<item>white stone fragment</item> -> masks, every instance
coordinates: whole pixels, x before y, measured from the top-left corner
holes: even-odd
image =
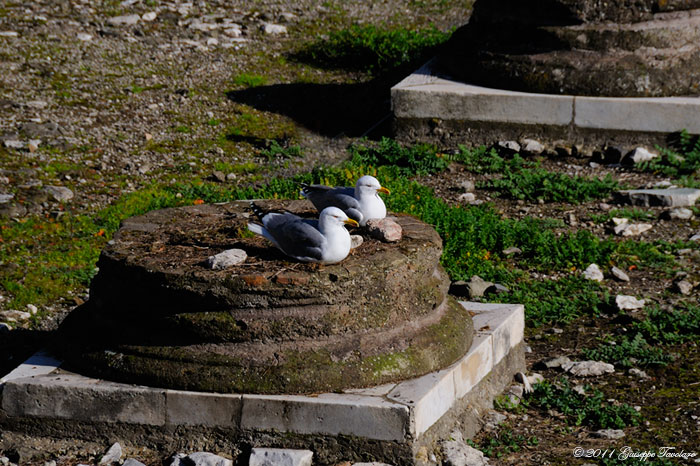
[[[233,464],[232,460],[216,455],[212,453],[204,452],[198,452],[187,455],[187,458],[190,464],[194,466],[232,466]]]
[[[81,32],[77,34],[77,39],[81,41],[86,42],[91,41],[93,38],[94,37],[90,34]]]
[[[614,373],[614,366],[608,363],[597,361],[576,361],[563,364],[562,369],[576,376],[582,377],[599,376],[608,373]]]
[[[98,464],[103,465],[112,465],[112,464],[120,461],[122,454],[122,449],[121,445],[116,441],[108,450],[103,456]]]
[[[10,202],[15,197],[14,194],[10,194],[0,194],[0,204],[2,204]]]
[[[4,146],[8,148],[15,149],[23,149],[26,147],[26,143],[22,141],[11,139],[9,139],[4,141]]]
[[[268,35],[282,35],[287,34],[287,27],[283,25],[274,24],[270,23],[264,23],[262,27],[263,32]]]
[[[18,32],[14,31],[0,31],[0,37],[4,37],[15,38],[19,36]]]
[[[670,188],[666,189],[645,189],[624,191],[620,191],[619,195],[632,205],[643,206],[669,206],[674,207],[679,206],[692,206],[700,197],[700,189],[686,188]]]
[[[679,207],[673,209],[668,212],[668,218],[676,220],[687,220],[693,218],[694,214],[692,210],[687,208]]]
[[[43,189],[55,200],[59,202],[64,202],[73,199],[74,195],[73,191],[66,187],[60,186],[47,186]]]
[[[27,107],[39,110],[46,108],[48,106],[48,102],[41,100],[34,100],[26,103]]]
[[[28,312],[16,310],[6,310],[4,311],[0,311],[0,319],[4,320],[8,322],[15,322],[19,320],[21,321],[29,319],[32,315]]]
[[[458,201],[466,203],[471,203],[475,201],[476,199],[476,195],[472,192],[467,192],[462,194],[458,197]]]
[[[614,277],[621,281],[627,282],[631,279],[629,277],[624,271],[617,267],[613,266],[611,269],[611,272]]]
[[[593,431],[592,436],[597,438],[610,439],[615,440],[620,439],[625,437],[624,431],[620,429],[601,429],[594,432]]]
[[[138,14],[134,14],[130,15],[126,15],[111,17],[107,19],[107,23],[112,26],[133,25],[137,24],[141,18]]]
[[[144,13],[141,18],[142,18],[143,21],[150,22],[155,20],[157,16],[157,12],[153,11],[149,11],[151,12]]]
[[[30,314],[34,315],[35,314],[38,312],[38,307],[33,304],[29,304],[28,303],[27,308]]]
[[[645,300],[643,299],[640,300],[633,296],[623,295],[617,295],[615,299],[618,309],[623,310],[638,310],[643,308],[645,304]]]
[[[604,278],[604,276],[602,272],[597,264],[593,263],[588,266],[584,271],[582,275],[586,279],[595,281],[602,282]]]
[[[545,149],[544,145],[538,141],[534,139],[524,139],[521,141],[522,149],[525,153],[537,154],[542,153]]]
[[[351,239],[351,249],[354,249],[358,247],[362,244],[364,240],[362,236],[360,235],[350,235]]]
[[[461,440],[451,440],[449,441],[443,442],[442,449],[443,447],[444,464],[448,466],[488,466],[488,458],[486,458],[482,452],[468,445]]]
[[[249,466],[311,466],[312,462],[313,452],[309,450],[279,449],[274,448],[253,448],[249,462]]]
[[[402,237],[402,228],[397,222],[388,217],[381,219],[369,219],[366,223],[366,228],[371,236],[384,242],[398,242]]]
[[[643,147],[637,147],[631,152],[629,154],[626,158],[630,160],[635,164],[646,162],[655,159],[660,155],[658,153],[649,151],[649,150]]]
[[[236,26],[232,27],[228,27],[222,31],[224,35],[234,38],[238,38],[242,36],[242,31],[240,27]]]
[[[216,270],[222,270],[243,263],[247,258],[247,253],[241,249],[229,249],[213,256],[208,257],[206,261],[206,266],[211,269]]]

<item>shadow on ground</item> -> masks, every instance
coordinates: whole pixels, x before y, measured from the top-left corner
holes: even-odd
[[[245,104],[260,110],[286,115],[313,132],[330,137],[338,137],[342,136],[357,137],[361,136],[376,137],[388,134],[390,119],[390,88],[393,82],[386,78],[376,78],[370,81],[350,84],[328,84],[296,83],[271,85],[227,92],[227,97],[234,102]]]

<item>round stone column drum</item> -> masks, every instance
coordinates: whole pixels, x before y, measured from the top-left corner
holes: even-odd
[[[538,93],[620,97],[694,96],[700,94],[700,0],[622,0],[616,1],[584,0],[476,0],[470,22],[454,34],[440,60],[440,66],[449,74],[470,83],[488,87]]]
[[[449,281],[439,262],[442,250],[441,239],[432,227],[410,216],[397,216],[404,237],[393,245],[368,238],[340,264],[322,266],[291,261],[267,241],[249,233],[245,227],[252,218],[247,201],[218,205],[203,205],[160,210],[126,220],[102,253],[98,263],[99,271],[91,286],[89,303],[73,312],[62,325],[60,344],[67,366],[84,374],[123,382],[187,390],[246,393],[316,393],[371,386],[419,376],[444,367],[459,359],[471,346],[473,331],[470,315],[447,293]],[[221,271],[205,267],[207,257],[235,247],[247,251],[246,262]],[[259,201],[263,209],[285,209],[304,216],[316,216],[307,201]]]

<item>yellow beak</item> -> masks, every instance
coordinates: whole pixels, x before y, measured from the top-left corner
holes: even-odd
[[[353,219],[348,218],[347,220],[344,220],[344,223],[348,225],[354,226],[355,227],[359,227],[359,223]]]
[[[387,188],[383,187],[380,187],[377,191],[388,195],[390,192]]]

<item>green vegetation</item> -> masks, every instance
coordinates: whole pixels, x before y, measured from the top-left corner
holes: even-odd
[[[628,218],[632,220],[641,221],[653,220],[655,217],[653,213],[643,209],[635,208],[624,208],[620,209],[613,209],[602,214],[592,214],[590,219],[596,223],[605,223],[614,217],[617,218]]]
[[[691,303],[680,303],[678,308],[668,311],[655,307],[650,308],[645,319],[635,324],[634,328],[643,333],[648,340],[660,344],[678,344],[693,341],[697,341],[700,334],[700,305]]]
[[[663,349],[651,346],[644,338],[641,333],[637,333],[631,340],[628,336],[623,336],[617,341],[609,340],[592,349],[586,349],[582,351],[583,355],[588,359],[608,362],[620,367],[629,367],[637,365],[645,366],[650,365],[667,365],[673,358],[669,355],[664,353]]]
[[[442,32],[434,27],[422,29],[415,31],[403,28],[391,28],[387,26],[363,25],[354,25],[349,28],[332,32],[328,38],[308,44],[300,51],[295,54],[295,58],[314,65],[326,68],[339,68],[364,71],[374,74],[380,74],[402,66],[418,62],[430,56],[436,48],[450,37],[451,32]]]
[[[149,188],[126,195],[91,219],[65,214],[61,222],[77,222],[82,226],[76,236],[84,240],[73,245],[66,235],[56,239],[37,230],[31,242],[41,244],[61,261],[60,251],[70,247],[73,255],[83,259],[82,269],[90,271],[105,239],[112,235],[124,218],[154,209],[203,202],[211,203],[246,198],[298,198],[300,182],[334,185],[351,185],[363,174],[374,174],[393,192],[386,199],[388,210],[411,214],[434,226],[443,239],[444,249],[442,263],[453,280],[466,280],[473,275],[506,284],[512,293],[494,298],[525,304],[528,324],[536,326],[548,323],[566,323],[583,314],[597,314],[608,298],[598,284],[581,279],[577,272],[591,263],[648,266],[668,265],[674,257],[666,252],[674,245],[598,239],[587,231],[556,233],[560,223],[529,218],[521,220],[504,219],[490,206],[452,207],[434,195],[431,189],[406,178],[410,173],[434,173],[445,169],[451,158],[441,154],[430,146],[401,147],[394,141],[386,139],[374,146],[359,145],[349,149],[353,159],[342,167],[322,168],[288,179],[272,178],[262,187],[255,189],[202,181],[196,178],[186,183],[154,184]],[[40,304],[53,298],[40,296],[46,284],[37,279],[25,278],[18,286],[5,281],[4,285],[13,298],[12,306],[21,307],[29,303]],[[7,223],[2,233],[5,243],[13,246],[3,248],[0,258],[3,263],[17,263],[24,252],[19,248],[23,241],[29,242],[27,228],[21,224]],[[57,281],[52,296],[66,295],[67,290],[87,286],[91,274],[74,271],[73,278]],[[267,157],[296,157],[302,153],[298,146],[284,147],[273,138],[261,153]],[[251,173],[257,168],[251,163],[235,165],[220,161],[214,164],[215,169],[228,173]],[[561,278],[554,280],[533,280],[527,271],[534,268],[559,272]],[[261,117],[244,113],[237,119],[256,128],[264,125]],[[500,251],[512,246],[520,248],[523,253],[515,258],[504,257]],[[47,260],[34,268],[41,277],[45,268],[60,267]],[[463,149],[455,158],[469,161],[472,155]],[[667,322],[659,331],[674,331],[672,324]],[[196,173],[187,163],[179,165],[189,173]],[[486,159],[488,163],[503,163],[495,157]],[[102,229],[104,236],[92,236]],[[66,264],[69,269],[78,264]]]
[[[244,86],[250,88],[262,86],[267,83],[267,78],[263,76],[252,74],[246,73],[238,75],[233,79],[233,84],[240,86]]]
[[[619,429],[629,426],[638,425],[641,420],[641,415],[633,408],[627,404],[613,405],[605,401],[604,395],[601,391],[592,389],[589,385],[585,387],[582,394],[572,388],[567,378],[561,377],[554,383],[544,381],[534,386],[534,392],[527,396],[526,401],[529,405],[545,411],[552,409],[561,413],[565,416],[568,423],[578,426],[583,425],[596,429],[612,428]]]
[[[490,458],[494,457],[498,458],[511,453],[520,451],[524,446],[537,446],[540,440],[535,436],[526,437],[519,434],[514,434],[510,428],[502,428],[494,435],[486,438],[477,443],[470,440],[466,440],[469,445],[482,451],[484,455]]]
[[[677,177],[681,177],[685,175],[694,175],[700,167],[700,140],[697,136],[693,136],[684,130],[680,135],[678,142],[673,148],[660,148],[660,156],[647,162],[641,163],[635,167],[640,170],[661,173],[667,176]]]
[[[501,175],[488,181],[481,183],[481,187],[493,190],[496,195],[525,200],[535,201],[540,199],[546,201],[577,203],[608,197],[613,191],[620,188],[619,184],[608,175],[602,179],[573,176],[545,170],[539,167],[536,162],[527,161],[517,154],[507,159],[498,155],[495,149],[487,150],[483,148],[471,152],[462,147],[459,153],[455,156],[455,160],[461,162],[472,172],[482,174],[496,174]]]
[[[370,166],[374,167],[387,166],[396,167],[400,176],[420,175],[439,172],[445,170],[449,164],[450,160],[438,152],[434,146],[426,144],[421,144],[408,147],[403,147],[394,140],[385,137],[377,144],[372,146],[360,144],[350,146],[351,164],[358,166]]]
[[[261,150],[259,154],[265,157],[269,160],[273,160],[277,158],[286,158],[303,157],[303,153],[301,147],[297,145],[289,146],[285,144],[283,147],[277,140],[273,139],[266,148]]]

